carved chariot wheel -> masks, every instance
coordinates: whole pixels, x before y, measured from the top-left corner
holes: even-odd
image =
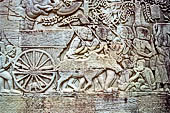
[[[35,92],[39,93],[43,92],[49,88],[53,82],[55,78],[55,73],[56,73],[53,69],[54,63],[55,65],[53,58],[46,52],[42,50],[36,49],[31,49],[23,52],[17,57],[14,63],[14,67],[13,74],[14,81],[18,87],[22,90],[27,93],[31,92]]]

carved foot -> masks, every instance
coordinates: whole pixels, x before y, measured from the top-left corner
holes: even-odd
[[[56,93],[57,91],[53,88],[50,89],[45,92],[47,94]]]
[[[1,89],[1,93],[10,93],[10,90],[6,89]]]
[[[107,93],[117,92],[118,90],[118,88],[115,88],[112,87],[108,88],[104,91]]]
[[[22,94],[21,91],[16,90],[12,89],[11,88],[10,93],[18,94]]]
[[[67,93],[71,93],[75,91],[72,89],[64,89],[60,92]]]

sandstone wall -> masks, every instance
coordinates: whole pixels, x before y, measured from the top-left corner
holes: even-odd
[[[170,90],[170,17],[170,1],[168,0],[14,0],[0,0],[0,91],[0,112],[5,113],[44,113],[48,112],[61,113],[168,113],[170,108],[170,102],[169,98]]]

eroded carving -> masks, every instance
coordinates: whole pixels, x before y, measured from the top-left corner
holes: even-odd
[[[20,46],[23,51],[19,54],[17,56],[14,61],[9,62],[9,64],[13,64],[13,69],[12,69],[14,81],[17,86],[21,91],[29,93],[34,92],[44,93],[50,89],[55,89],[60,92],[107,92],[120,91],[124,92],[128,91],[141,92],[150,92],[169,91],[170,51],[169,47],[170,43],[169,30],[170,28],[168,23],[170,19],[169,12],[169,1],[163,0],[160,1],[156,0],[104,0],[75,0],[71,1],[67,0],[22,0],[20,5],[18,4],[17,8],[12,8],[12,4],[8,6],[9,10],[13,12],[9,17],[17,16],[23,19],[20,23],[21,25],[21,42]],[[5,49],[9,47],[4,45],[2,40],[2,53],[1,58],[3,62],[9,55],[4,53]],[[6,67],[5,65],[1,65],[2,69]],[[4,71],[9,74],[8,70]],[[30,29],[34,31],[26,31]],[[24,10],[24,13],[20,10]]]
[[[11,72],[12,66],[14,63],[14,61],[20,52],[21,52],[20,49],[11,45],[5,45],[5,43],[4,42],[0,42],[0,46],[1,50],[0,55],[0,61],[1,65],[0,70],[0,92],[3,93],[12,93],[21,94],[21,92],[17,90],[14,89],[13,81],[12,77],[12,73]],[[4,83],[7,82],[7,84]]]

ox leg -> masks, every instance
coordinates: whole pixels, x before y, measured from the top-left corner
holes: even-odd
[[[67,85],[74,89],[76,91],[78,91],[77,87],[73,84],[74,78],[70,78]]]
[[[57,91],[61,90],[60,89],[61,84],[65,81],[69,79],[72,75],[68,75],[70,76],[65,77],[67,76],[60,76],[62,77],[58,80]]]
[[[84,92],[88,87],[92,86],[92,79],[90,79],[86,77],[87,83],[83,89]]]
[[[78,89],[78,91],[81,91],[81,89],[83,85],[85,82],[85,78],[81,78],[80,81]]]
[[[99,75],[98,78],[97,78],[99,82],[102,89],[103,90],[105,90],[105,82],[106,76],[106,72],[105,71]]]
[[[114,71],[112,70],[106,70],[107,78],[106,79],[105,86],[105,90],[107,90],[110,86],[112,82],[116,77],[116,75]]]

